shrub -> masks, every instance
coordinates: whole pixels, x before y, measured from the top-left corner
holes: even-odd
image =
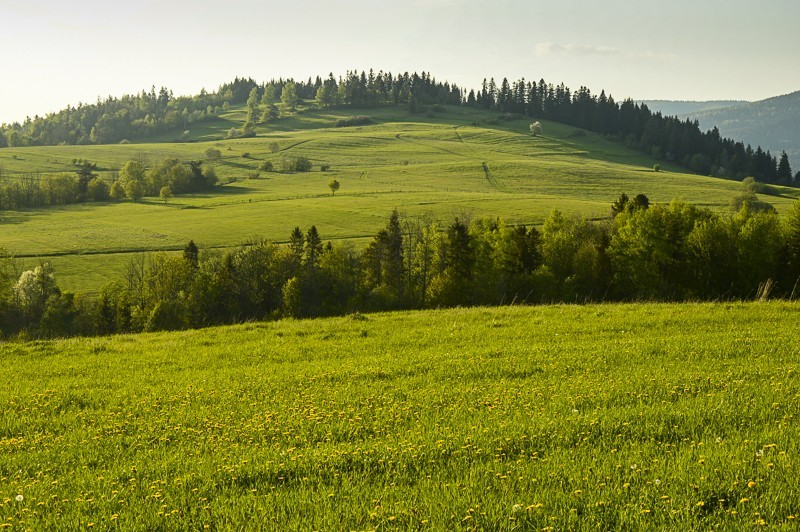
[[[312,168],[312,163],[306,156],[285,156],[281,158],[282,170],[285,172],[309,172]]]
[[[272,172],[274,168],[273,162],[269,161],[263,161],[259,166],[259,170],[267,172]]]
[[[335,121],[334,126],[337,127],[349,127],[363,125],[367,125],[373,123],[372,119],[368,116],[360,115],[339,119]]]
[[[203,153],[205,153],[205,157],[210,161],[218,161],[221,159],[222,155],[220,150],[218,149],[213,148],[209,148]]]
[[[331,165],[329,164],[321,164],[320,167],[320,171],[322,172],[326,172],[330,170]]]

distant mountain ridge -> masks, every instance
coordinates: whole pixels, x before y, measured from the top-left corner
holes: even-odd
[[[701,130],[706,131],[716,126],[722,136],[739,140],[754,147],[760,145],[778,157],[784,150],[796,166],[800,160],[800,91],[791,93],[756,102],[719,107],[720,102],[687,102],[659,101],[645,102],[652,111],[659,111],[666,115],[675,115],[683,119],[688,118],[699,122]],[[792,171],[800,170],[799,166]]]
[[[665,116],[677,116],[682,117],[703,112],[734,107],[747,104],[752,102],[735,100],[705,101],[685,101],[663,100],[646,100],[637,102],[646,105],[654,112],[660,112]]]

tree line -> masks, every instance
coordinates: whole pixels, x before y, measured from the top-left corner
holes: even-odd
[[[728,215],[681,202],[651,205],[644,194],[630,199],[624,194],[612,205],[612,218],[599,223],[553,210],[540,228],[511,225],[500,219],[455,219],[446,225],[422,218],[400,217],[396,210],[363,251],[348,244],[325,243],[314,225],[304,231],[295,227],[286,246],[258,240],[225,252],[210,250],[202,253],[192,241],[181,254],[158,253],[135,255],[123,278],[105,285],[96,297],[60,291],[51,268],[46,263],[21,273],[12,257],[0,252],[0,319],[3,334],[51,337],[192,328],[254,320],[341,315],[358,312],[482,305],[529,304],[560,302],[730,300],[796,296],[800,279],[800,202],[783,219],[745,198],[740,211]]]
[[[127,198],[135,202],[146,196],[160,196],[167,199],[173,195],[208,190],[217,184],[217,176],[213,167],[200,161],[183,162],[173,157],[166,157],[148,168],[139,161],[128,161],[111,181],[99,176],[97,164],[84,160],[73,160],[74,173],[63,173],[52,175],[23,174],[12,179],[4,179],[0,168],[0,210],[11,210],[23,208],[91,202],[120,201]]]
[[[216,118],[225,104],[221,94],[203,92],[191,97],[175,97],[171,91],[162,87],[158,93],[153,86],[150,91],[143,91],[137,94],[99,99],[93,104],[79,103],[77,107],[70,106],[60,111],[42,116],[29,117],[22,123],[16,122],[0,126],[0,147],[103,144],[119,143],[127,140],[143,138],[167,132],[186,129],[193,123]]]

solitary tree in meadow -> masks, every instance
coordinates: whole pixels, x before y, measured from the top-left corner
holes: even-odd
[[[538,121],[537,121],[531,124],[530,125],[530,131],[531,133],[534,137],[539,136],[542,134],[542,127],[540,122]]]
[[[210,161],[218,161],[221,159],[222,155],[220,150],[215,148],[209,148],[204,151],[206,158]]]
[[[339,190],[340,186],[340,184],[337,179],[333,179],[328,183],[328,187],[332,190],[332,195],[335,195],[335,192]]]

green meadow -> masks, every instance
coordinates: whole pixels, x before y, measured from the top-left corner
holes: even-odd
[[[228,248],[258,238],[284,242],[293,228],[316,225],[324,240],[363,242],[379,231],[393,208],[410,217],[425,216],[447,221],[455,217],[501,217],[512,223],[539,224],[553,208],[594,219],[608,217],[610,204],[622,193],[644,193],[655,203],[676,199],[724,210],[741,187],[738,183],[683,173],[682,169],[663,164],[660,172],[653,171],[653,161],[613,140],[555,123],[543,122],[544,136],[533,138],[528,131],[529,119],[500,120],[496,113],[448,106],[443,113],[412,115],[399,107],[360,111],[372,117],[372,125],[342,128],[333,127],[335,120],[357,113],[345,111],[307,110],[259,129],[257,138],[224,140],[227,130],[244,122],[244,111],[236,108],[215,121],[191,125],[189,142],[175,143],[173,133],[151,142],[114,145],[13,148],[0,149],[0,162],[7,180],[30,174],[73,172],[72,160],[85,159],[98,164],[100,174],[109,179],[130,159],[151,164],[170,155],[185,160],[202,160],[207,149],[219,149],[223,157],[213,164],[223,185],[211,193],[173,197],[166,205],[154,197],[135,202],[75,205],[0,212],[0,245],[18,256],[26,268],[44,260],[53,263],[61,288],[94,292],[107,280],[119,278],[135,252],[180,250],[191,239],[202,249]],[[310,173],[282,173],[280,160],[287,156],[307,156],[315,166]],[[794,189],[779,189],[781,195],[766,198],[781,212],[798,196]],[[342,187],[333,197],[327,185],[334,178]],[[258,171],[263,162],[273,162],[276,172]],[[319,171],[322,164],[331,165],[328,172]]]
[[[481,308],[350,316],[323,320],[289,320],[183,332],[8,344],[0,350],[5,379],[0,395],[0,527],[24,530],[389,530],[523,530],[746,529],[761,525],[794,531],[800,512],[799,422],[800,310],[794,303],[741,303],[733,304],[659,304]]]

